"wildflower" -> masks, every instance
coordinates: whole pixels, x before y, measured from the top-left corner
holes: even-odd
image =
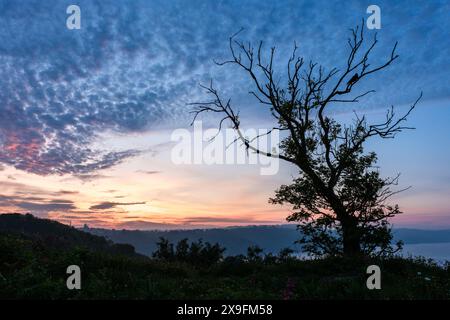
[[[282,297],[283,295],[283,300],[287,300],[291,299],[294,293],[295,285],[295,283],[289,278],[287,282],[286,287],[283,291]]]

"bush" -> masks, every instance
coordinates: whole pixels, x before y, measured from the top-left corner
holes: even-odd
[[[225,248],[223,248],[217,243],[213,245],[208,242],[204,243],[201,239],[195,242],[189,244],[188,239],[181,239],[176,245],[174,251],[174,245],[164,238],[162,236],[157,244],[157,250],[153,253],[153,257],[158,260],[167,261],[173,261],[187,263],[196,266],[208,266],[216,264],[222,260]]]

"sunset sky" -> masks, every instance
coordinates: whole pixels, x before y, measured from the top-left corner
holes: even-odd
[[[284,223],[290,208],[270,205],[268,199],[279,185],[289,183],[296,174],[296,169],[283,162],[277,175],[261,176],[259,165],[175,165],[170,157],[174,143],[170,137],[176,128],[192,129],[188,103],[206,99],[198,83],[209,83],[211,78],[223,96],[232,98],[233,106],[241,111],[243,126],[250,128],[272,128],[273,120],[248,93],[253,88],[244,74],[234,67],[218,67],[213,61],[229,58],[228,37],[243,27],[240,39],[256,43],[263,39],[266,49],[277,46],[276,67],[283,71],[295,41],[306,60],[312,59],[329,69],[345,67],[349,30],[367,17],[366,8],[372,3],[361,1],[234,1],[192,0],[188,1],[0,1],[0,212],[28,212],[78,226],[86,223],[90,226],[134,229],[181,228]],[[397,40],[400,58],[389,68],[364,82],[364,88],[377,90],[358,104],[336,106],[333,111],[338,119],[349,121],[355,109],[376,122],[392,104],[403,111],[423,92],[424,96],[407,123],[417,130],[404,132],[395,139],[387,141],[373,140],[366,147],[379,153],[379,164],[383,175],[391,176],[401,172],[399,188],[413,186],[394,198],[404,213],[394,220],[394,226],[422,228],[450,228],[450,88],[449,1],[376,1],[381,10],[381,28],[378,32],[379,43],[373,54],[373,64],[384,60]],[[81,9],[81,30],[66,29],[66,7],[76,3]],[[217,122],[215,118],[203,118],[205,129]],[[374,30],[366,30],[366,37],[373,37]]]

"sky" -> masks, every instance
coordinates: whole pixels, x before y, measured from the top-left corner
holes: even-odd
[[[391,67],[364,82],[361,89],[375,89],[375,93],[356,105],[336,107],[333,112],[338,119],[348,121],[356,110],[374,120],[381,118],[388,107],[395,105],[401,113],[423,92],[423,98],[407,122],[416,128],[388,141],[372,140],[366,148],[378,152],[381,173],[389,177],[401,171],[400,187],[412,187],[394,198],[404,213],[393,221],[395,226],[421,228],[450,228],[450,142],[450,88],[449,1],[298,1],[216,1],[202,0],[180,1],[72,1],[24,1],[0,1],[0,212],[26,212],[78,226],[85,224],[98,227],[135,229],[215,227],[219,226],[285,223],[290,208],[267,204],[277,187],[290,182],[297,172],[294,167],[282,162],[276,175],[262,175],[258,164],[237,165],[175,164],[172,157],[174,130],[192,130],[189,103],[205,100],[205,95],[199,84],[208,84],[211,79],[224,97],[230,97],[235,108],[240,110],[243,128],[272,128],[273,120],[248,93],[253,86],[238,68],[216,66],[214,62],[229,59],[228,38],[242,27],[240,39],[257,43],[262,40],[266,50],[273,46],[277,47],[275,65],[281,76],[295,42],[306,61],[314,60],[328,69],[345,67],[349,30],[368,17],[365,9],[374,3],[381,8],[381,30],[376,30],[379,42],[373,54],[374,65],[386,58],[397,40],[399,58]],[[81,30],[68,30],[66,8],[73,3],[81,8]],[[208,128],[218,122],[215,117],[205,117],[203,127]],[[371,38],[376,31],[366,29],[366,37]]]

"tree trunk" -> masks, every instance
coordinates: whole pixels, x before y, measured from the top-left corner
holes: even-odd
[[[329,190],[325,190],[327,198],[329,202],[331,207],[336,214],[336,216],[339,221],[341,225],[342,230],[342,234],[343,252],[344,256],[352,257],[361,255],[361,241],[360,236],[358,230],[358,223],[357,219],[349,215],[346,210],[345,207],[335,194]]]
[[[343,252],[344,256],[350,257],[359,256],[361,253],[360,238],[358,233],[356,221],[353,221],[341,221],[342,229]]]

